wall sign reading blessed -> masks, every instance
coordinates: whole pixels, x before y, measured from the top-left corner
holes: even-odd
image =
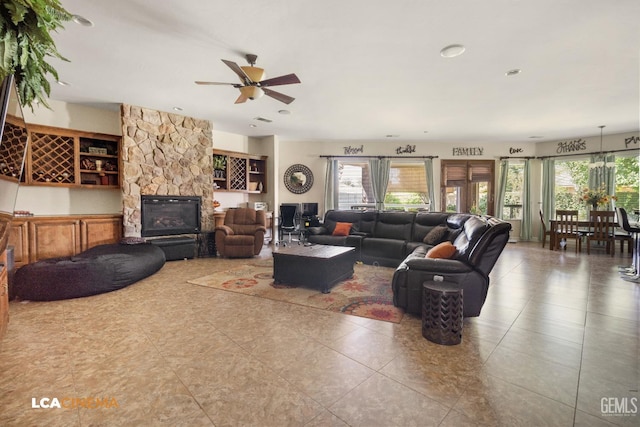
[[[349,155],[362,154],[363,152],[363,145],[359,146],[361,147],[353,147],[351,146],[343,147],[344,149],[344,153],[345,155]]]
[[[484,148],[480,147],[453,147],[452,152],[453,156],[479,156],[483,155]]]
[[[558,143],[557,153],[565,153],[586,150],[586,141],[582,139],[578,139],[570,141],[563,141]]]

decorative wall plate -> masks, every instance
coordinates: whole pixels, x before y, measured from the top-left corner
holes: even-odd
[[[284,174],[284,183],[286,188],[291,192],[297,194],[302,194],[310,190],[313,184],[313,173],[307,166],[300,164],[294,164],[287,169]]]

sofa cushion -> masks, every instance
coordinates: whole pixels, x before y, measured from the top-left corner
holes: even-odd
[[[446,241],[441,243],[428,250],[425,257],[428,258],[443,258],[447,259],[451,258],[455,255],[457,248],[450,242]]]
[[[337,222],[334,229],[332,233],[333,236],[345,236],[349,235],[352,227],[352,223],[346,222]]]
[[[423,242],[430,245],[436,245],[444,241],[448,233],[448,230],[446,226],[436,226],[430,230],[424,238]]]
[[[409,212],[380,212],[378,215],[378,219],[375,225],[374,237],[385,239],[398,239],[406,241],[411,241],[411,232],[412,232],[415,213]]]

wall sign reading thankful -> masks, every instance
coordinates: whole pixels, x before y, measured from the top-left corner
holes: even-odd
[[[578,139],[570,141],[563,141],[558,143],[557,154],[577,151],[581,151],[586,150],[586,141],[582,139]]]
[[[640,140],[640,137],[636,136],[630,136],[632,137],[625,138],[625,147],[627,148],[632,144],[638,144]]]
[[[454,147],[452,150],[452,155],[455,156],[479,156],[483,155],[484,148],[480,147]]]
[[[406,145],[405,147],[401,146],[397,148],[396,149],[396,154],[400,155],[401,154],[407,154],[414,153],[416,150],[416,145]]]

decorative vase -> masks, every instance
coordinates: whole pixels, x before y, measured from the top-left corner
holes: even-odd
[[[596,211],[597,209],[598,211],[598,203],[596,202],[592,202],[592,210]]]

